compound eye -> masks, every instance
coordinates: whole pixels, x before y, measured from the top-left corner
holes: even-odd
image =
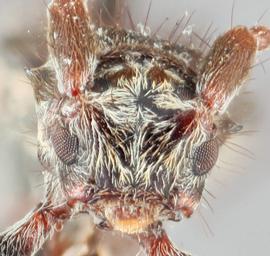
[[[64,164],[68,166],[73,164],[76,162],[76,158],[77,158],[79,144],[78,137],[70,134],[69,130],[63,127],[58,124],[59,125],[55,125],[51,131],[51,139],[55,152],[58,157]]]
[[[199,176],[201,176],[208,173],[214,166],[218,158],[219,151],[219,147],[217,139],[212,139],[203,143],[195,149],[195,150],[192,155],[192,160],[193,160],[192,164],[192,168],[194,175]]]

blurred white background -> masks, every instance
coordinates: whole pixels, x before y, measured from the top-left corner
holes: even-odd
[[[269,204],[270,188],[270,156],[269,152],[270,138],[270,60],[263,65],[257,65],[253,70],[251,79],[247,84],[245,91],[236,99],[231,109],[233,119],[244,125],[244,130],[258,132],[232,138],[231,142],[236,143],[251,151],[255,155],[252,159],[232,150],[246,152],[234,145],[228,144],[233,150],[226,148],[221,152],[219,163],[208,180],[207,189],[215,198],[208,193],[204,194],[213,209],[211,212],[205,201],[197,214],[181,223],[168,223],[167,227],[174,241],[178,246],[199,256],[236,256],[269,255],[270,249],[270,208]],[[24,75],[23,68],[28,64],[37,66],[46,55],[44,33],[46,25],[44,21],[46,10],[45,1],[41,0],[0,0],[0,128],[0,230],[24,215],[41,197],[42,191],[38,185],[42,182],[40,168],[36,158],[35,145],[35,124],[34,103],[31,89]],[[154,30],[169,16],[169,20],[164,26],[160,34],[166,36],[180,17],[186,12],[189,14],[195,11],[190,23],[194,31],[202,36],[211,22],[213,22],[212,32],[215,28],[214,38],[230,28],[233,2],[217,0],[153,0],[148,23]],[[249,26],[255,25],[262,15],[270,6],[270,2],[266,0],[236,0],[233,16],[233,25],[243,24]],[[147,12],[149,1],[141,0],[134,0],[129,3],[132,14],[136,22],[144,22]],[[270,26],[270,11],[261,18],[260,23]],[[270,57],[270,53],[264,53],[258,57],[258,63]]]

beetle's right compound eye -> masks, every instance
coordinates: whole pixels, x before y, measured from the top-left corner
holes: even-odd
[[[192,168],[194,175],[199,176],[201,176],[208,173],[214,166],[218,158],[219,151],[219,147],[217,139],[212,139],[203,143],[195,149],[195,150],[192,155]]]
[[[63,127],[58,124],[52,129],[51,138],[52,143],[56,154],[61,161],[66,165],[71,165],[75,163],[77,157],[79,144],[78,137],[70,134],[69,130]]]

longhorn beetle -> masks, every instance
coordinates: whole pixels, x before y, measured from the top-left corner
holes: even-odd
[[[203,192],[206,178],[218,159],[219,151],[228,134],[237,132],[239,128],[227,115],[227,108],[248,77],[257,53],[270,48],[270,29],[260,25],[252,27],[239,26],[232,28],[217,38],[206,56],[198,50],[167,40],[162,40],[155,34],[146,33],[145,27],[139,32],[132,30],[126,30],[118,26],[104,26],[92,22],[84,0],[52,0],[48,7],[48,39],[49,59],[44,65],[27,71],[27,75],[32,84],[35,96],[38,125],[38,157],[43,167],[46,192],[43,201],[23,219],[0,234],[0,255],[11,256],[33,255],[41,248],[45,240],[52,236],[55,226],[63,224],[74,216],[86,212],[95,216],[96,224],[100,228],[122,232],[138,240],[148,256],[185,256],[190,255],[175,248],[162,227],[162,223],[167,220],[180,221],[182,217],[190,217],[197,208]]]

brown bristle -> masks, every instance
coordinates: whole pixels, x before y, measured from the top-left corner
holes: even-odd
[[[121,79],[131,80],[136,74],[134,69],[131,67],[127,67],[129,66],[125,67],[121,70],[118,71],[114,73],[110,73],[106,75],[106,79],[112,83],[113,84],[117,84],[117,82]]]
[[[155,82],[155,84],[160,84],[164,82],[166,80],[168,80],[168,76],[167,75],[164,71],[164,70],[157,66],[153,67],[148,71],[148,76],[151,81]]]

